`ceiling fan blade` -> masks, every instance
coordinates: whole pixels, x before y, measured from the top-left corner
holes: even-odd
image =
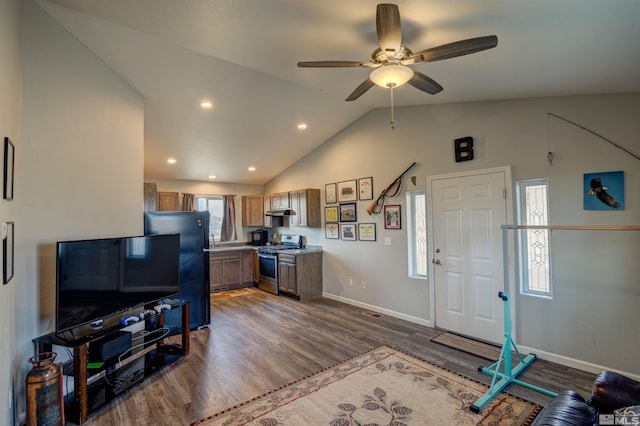
[[[434,80],[427,76],[419,72],[414,70],[414,74],[412,78],[407,82],[412,86],[416,88],[429,94],[436,94],[443,90],[443,87]]]
[[[346,101],[353,101],[357,99],[372,87],[375,85],[370,79],[367,79],[356,88],[345,100]]]
[[[430,62],[457,57],[478,52],[496,47],[498,43],[498,37],[495,35],[481,37],[458,41],[442,45],[415,53],[408,59],[409,63]]]
[[[311,61],[309,62],[298,62],[297,65],[299,67],[317,67],[321,68],[328,67],[358,67],[363,66],[363,62],[351,61]]]
[[[397,5],[393,4],[378,4],[376,12],[376,26],[380,47],[384,53],[388,53],[388,58],[391,59],[400,51],[402,32],[399,10]]]

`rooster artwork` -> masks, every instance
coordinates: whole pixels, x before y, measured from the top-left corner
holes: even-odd
[[[612,193],[608,192],[609,188],[603,182],[603,177],[607,177],[605,176],[596,175],[590,177],[589,184],[589,188],[586,192],[587,196],[591,197],[594,196],[603,204],[608,207],[612,209],[618,209],[623,208],[621,201],[616,199]],[[585,181],[585,187],[586,185],[586,179]],[[606,180],[607,183],[610,180]],[[606,175],[606,173],[602,175]]]

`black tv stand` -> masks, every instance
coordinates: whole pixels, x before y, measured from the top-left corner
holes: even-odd
[[[133,346],[120,354],[103,362],[88,365],[91,346],[121,332],[123,327],[115,327],[76,339],[69,339],[69,333],[52,333],[33,339],[36,354],[44,352],[51,352],[54,345],[73,349],[73,374],[74,390],[65,396],[65,419],[80,425],[87,420],[89,413],[140,382],[161,368],[182,358],[189,353],[190,321],[190,306],[188,302],[173,305],[172,309],[181,308],[181,327],[164,331],[164,311],[145,321],[144,332],[132,333]],[[165,343],[164,339],[181,334],[181,343]]]

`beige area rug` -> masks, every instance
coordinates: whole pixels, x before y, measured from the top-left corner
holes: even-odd
[[[430,341],[437,343],[465,352],[493,361],[498,361],[501,351],[501,347],[467,338],[453,333],[445,332],[434,338]]]
[[[424,426],[429,425],[529,425],[539,412],[540,406],[506,393],[499,394],[477,415],[468,409],[477,399],[487,391],[488,386],[387,346],[381,346],[354,358],[300,380],[233,408],[199,421],[193,425],[253,425],[264,426],[287,425],[295,426],[318,425],[338,426],[357,425],[387,425],[391,426],[414,425]]]

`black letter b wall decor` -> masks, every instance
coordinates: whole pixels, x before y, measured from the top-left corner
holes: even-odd
[[[473,137],[463,137],[465,138],[456,139],[454,140],[455,160],[457,162],[468,161],[474,159],[473,142]]]

